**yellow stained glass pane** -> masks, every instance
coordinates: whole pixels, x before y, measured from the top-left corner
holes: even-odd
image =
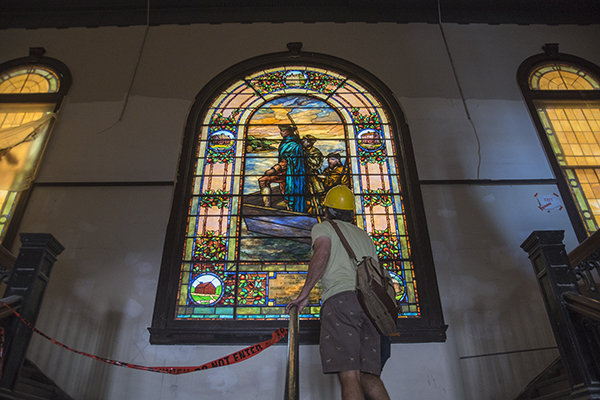
[[[600,169],[591,169],[576,169],[574,170],[579,181],[583,196],[589,206],[589,210],[584,210],[584,213],[589,211],[592,215],[595,221],[600,221]]]
[[[38,67],[31,68],[21,68],[7,72],[0,77],[0,94],[17,94],[40,93],[54,93],[58,92],[59,86],[59,81],[57,76],[50,70]]]
[[[569,105],[565,107],[555,103],[538,103],[545,105],[539,108],[539,113],[543,115],[542,121],[544,121],[547,134],[552,142],[557,141],[559,145],[555,150],[559,155],[569,156],[567,165],[580,165],[593,166],[595,162],[595,156],[599,155],[600,147],[600,113],[596,112],[600,110],[600,104],[594,104],[582,105],[576,108]]]
[[[585,224],[590,232],[595,231],[600,221],[600,158],[596,156],[600,155],[600,102],[589,102],[585,104],[579,104],[564,102],[537,102],[536,106],[546,133],[561,167],[565,174],[575,200]]]
[[[21,191],[27,189],[34,178],[45,146],[49,136],[49,128],[54,117],[53,112],[56,104],[37,104],[27,102],[24,96],[14,103],[1,103],[0,110],[0,240],[3,240]],[[0,75],[0,96],[5,95],[50,94],[59,92],[60,82],[57,74],[48,68],[40,66],[22,66],[9,70],[3,71]]]
[[[11,219],[13,214],[14,207],[15,207],[19,197],[19,192],[12,191],[0,190],[0,239],[3,239],[6,233],[6,230]]]
[[[42,150],[45,145],[47,137],[47,129],[52,118],[53,105],[35,104],[21,105],[9,104],[0,106],[0,190],[19,191],[27,188],[29,183],[33,177]]]
[[[553,63],[555,64],[546,65],[539,68],[530,75],[529,82],[530,89],[535,90],[600,90],[600,85],[599,80],[588,72],[581,69],[577,69],[569,65]]]
[[[28,187],[35,174],[42,150],[46,143],[47,137],[47,128],[50,121],[53,105],[41,104],[29,104],[25,105],[5,104],[0,107],[0,240],[4,239],[7,227],[12,217],[20,192]]]

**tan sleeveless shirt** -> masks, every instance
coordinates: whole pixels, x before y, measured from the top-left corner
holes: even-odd
[[[325,236],[331,238],[331,253],[324,273],[321,279],[323,290],[321,296],[322,302],[336,294],[345,291],[354,291],[356,283],[356,264],[351,260],[332,225],[328,222],[322,222],[313,226],[311,234],[313,244],[320,236]],[[377,259],[377,255],[375,246],[372,240],[366,232],[352,224],[338,220],[334,220],[337,224],[346,238],[359,261],[365,256],[370,256]]]

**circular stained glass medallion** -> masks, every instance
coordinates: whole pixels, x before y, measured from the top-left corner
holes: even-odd
[[[228,150],[232,148],[235,142],[233,133],[229,131],[225,130],[220,130],[215,132],[210,136],[208,140],[210,148],[214,150],[219,152],[223,152]]]
[[[190,286],[189,293],[192,301],[198,305],[203,306],[210,306],[216,304],[222,297],[224,293],[224,282],[216,275],[212,273],[205,273],[196,277],[192,282]]]
[[[373,129],[364,129],[358,133],[357,137],[359,146],[363,149],[367,151],[374,151],[382,147],[384,142],[383,137],[380,131]]]

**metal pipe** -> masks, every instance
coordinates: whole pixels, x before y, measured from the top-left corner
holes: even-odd
[[[285,393],[284,400],[299,400],[299,314],[297,306],[293,306],[290,310],[289,315],[290,315],[288,337],[288,350],[287,363]]]

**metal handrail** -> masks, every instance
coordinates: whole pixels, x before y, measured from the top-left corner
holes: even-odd
[[[288,350],[286,376],[286,380],[284,400],[299,400],[299,312],[297,306],[293,306],[289,313],[290,317],[288,335]]]

